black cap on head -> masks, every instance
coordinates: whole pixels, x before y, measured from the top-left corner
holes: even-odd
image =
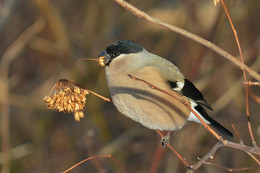
[[[144,48],[135,42],[128,40],[120,40],[118,41],[117,41],[113,43],[109,46],[106,48],[106,52],[112,59],[122,54],[128,54],[141,52]]]
[[[144,48],[135,42],[134,41],[126,40],[118,40],[120,41],[116,41],[106,48],[106,50],[100,53],[99,58],[101,57],[103,59],[98,59],[101,60],[102,64],[107,66],[111,63],[113,59],[121,55],[122,54],[126,54],[137,53],[143,51]]]

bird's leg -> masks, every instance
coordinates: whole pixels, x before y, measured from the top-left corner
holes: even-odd
[[[161,138],[161,142],[163,147],[167,147],[167,146],[170,142],[170,135],[171,131],[168,131],[166,135]]]

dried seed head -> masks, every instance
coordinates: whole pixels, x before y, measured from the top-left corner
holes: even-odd
[[[55,83],[53,90],[50,94],[49,96],[45,96],[44,99],[48,109],[56,110],[60,112],[73,113],[74,113],[74,117],[76,121],[80,121],[81,118],[84,118],[84,115],[82,111],[85,106],[86,102],[86,95],[90,93],[85,89],[79,86],[71,81],[64,79],[62,79]]]
[[[98,58],[98,64],[101,66],[105,66],[105,62],[104,58],[106,57],[102,56]]]
[[[74,114],[74,118],[76,121],[80,121],[81,118],[84,118],[84,115],[82,111],[78,111],[80,112],[75,112]]]

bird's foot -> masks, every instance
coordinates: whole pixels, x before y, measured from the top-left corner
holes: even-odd
[[[171,131],[167,132],[167,134],[161,138],[161,142],[163,147],[167,147],[167,146],[170,142],[170,132]]]

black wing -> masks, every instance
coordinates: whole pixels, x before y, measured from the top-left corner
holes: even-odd
[[[182,89],[181,88],[181,93],[185,96],[193,100],[198,104],[204,106],[209,109],[212,110],[213,110],[211,106],[207,103],[200,91],[197,89],[193,83],[186,79],[184,79],[184,85]]]
[[[212,110],[213,110],[211,106],[207,103],[200,91],[195,87],[193,83],[186,79],[184,79],[184,84],[181,89],[181,86],[178,86],[178,82],[176,81],[167,81],[168,85],[174,90],[179,92],[186,97],[191,99],[195,101],[198,104],[204,106],[209,109]]]

